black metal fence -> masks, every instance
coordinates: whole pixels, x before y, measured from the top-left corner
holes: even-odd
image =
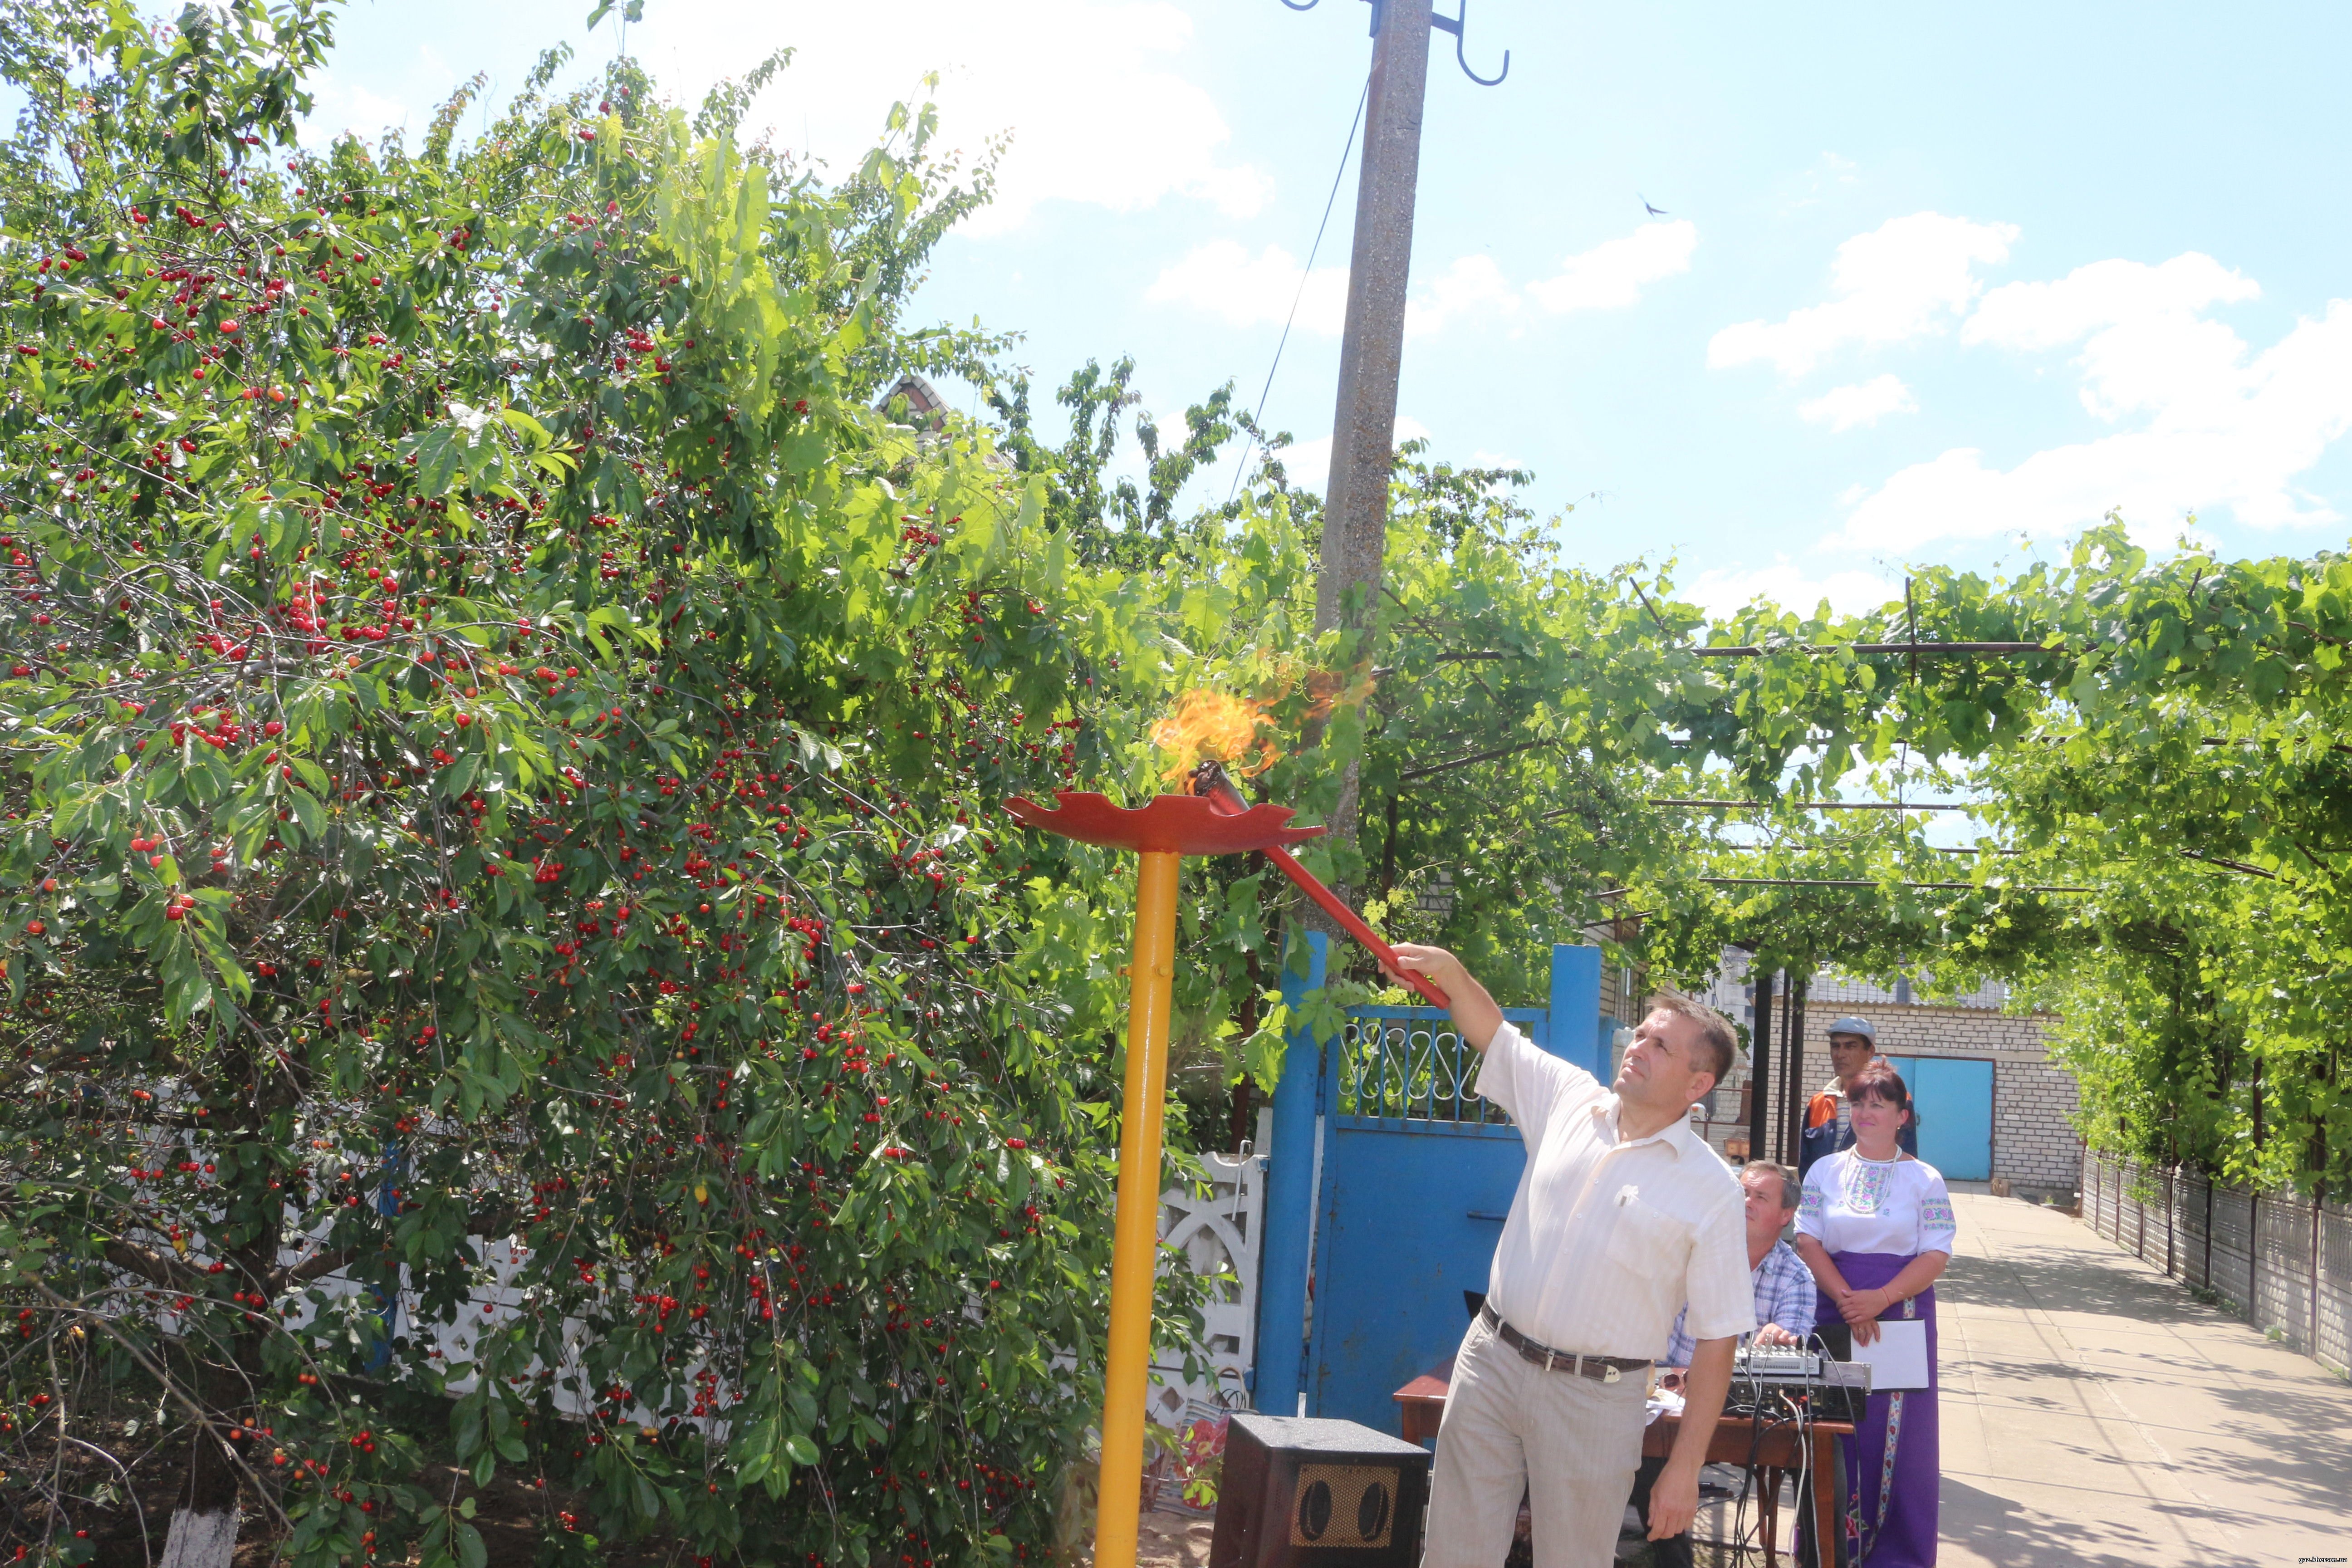
[[[2235,1314],[2339,1372],[2352,1365],[2352,1210],[2287,1192],[2259,1192],[2210,1180],[2196,1173],[2145,1166],[2085,1151],[2082,1191],[2083,1215],[2098,1233],[2176,1279],[2217,1293]]]

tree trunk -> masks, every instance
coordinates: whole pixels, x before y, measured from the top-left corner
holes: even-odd
[[[236,1471],[215,1436],[200,1429],[191,1435],[187,1466],[187,1491],[172,1519],[161,1568],[230,1568],[238,1531],[239,1485]],[[218,1410],[208,1399],[207,1408]]]
[[[1230,1114],[1230,1143],[1237,1155],[1255,1134],[1254,1085],[1245,1065],[1241,1076],[1233,1086]],[[1265,984],[1257,952],[1253,950],[1244,954],[1245,990],[1237,1009],[1237,1023],[1244,1041],[1255,1034],[1259,1022],[1260,996]],[[1252,853],[1248,864],[1252,874],[1262,876],[1269,865],[1263,851]]]
[[[208,1511],[182,1509],[173,1512],[160,1568],[231,1568],[237,1533],[237,1515],[233,1504],[226,1509]]]
[[[207,1358],[195,1361],[191,1383],[198,1402],[215,1423],[215,1430],[192,1430],[187,1449],[185,1492],[173,1516],[161,1568],[231,1568],[238,1531],[240,1496],[239,1457],[226,1451],[223,1433],[244,1428],[254,1397],[253,1384],[237,1369],[260,1365],[260,1336],[247,1331],[215,1347],[227,1354],[227,1365]],[[227,1258],[238,1278],[253,1281],[260,1278],[261,1255],[248,1249]]]

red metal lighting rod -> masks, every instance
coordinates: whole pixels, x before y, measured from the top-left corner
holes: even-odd
[[[1307,870],[1284,847],[1271,847],[1263,851],[1289,880],[1423,997],[1439,1007],[1450,1007],[1449,996],[1423,975],[1405,969],[1394,949],[1376,933],[1369,924]],[[1223,815],[1235,816],[1248,809],[1248,805],[1219,763],[1206,762],[1192,774],[1192,789]]]

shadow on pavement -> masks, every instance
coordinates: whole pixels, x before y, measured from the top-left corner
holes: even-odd
[[[2208,1328],[2235,1321],[2199,1303],[2181,1288],[2160,1278],[2099,1262],[2010,1253],[1995,1258],[1966,1254],[1954,1257],[1937,1289],[1939,1298],[1949,1294],[1975,1305],[2032,1307],[2052,1313],[2113,1316],[2152,1325]]]
[[[2089,1524],[2059,1519],[1947,1477],[1941,1481],[1939,1533],[1945,1542],[1968,1548],[1983,1560],[2013,1568],[2138,1568],[2167,1557],[2172,1543],[2151,1542],[2128,1526],[2103,1521]]]
[[[2352,1556],[2352,1521],[2335,1541],[2315,1539],[2308,1520],[2347,1519],[2347,1478],[2352,1478],[2352,1394],[2310,1363],[2264,1345],[2243,1323],[2198,1301],[2178,1282],[2146,1271],[2105,1243],[2021,1226],[1992,1230],[1993,1256],[1969,1249],[1955,1256],[1937,1290],[1942,1302],[1979,1324],[2032,1313],[2035,1333],[1944,1334],[1948,1356],[1966,1343],[1968,1360],[1948,1373],[1948,1397],[1974,1398],[1996,1425],[2003,1407],[2022,1418],[2059,1417],[2028,1439],[2042,1484],[2083,1488],[2059,1514],[1948,1478],[1942,1485],[1944,1540],[1992,1563],[2017,1564],[2179,1563],[2186,1542],[2221,1534],[2253,1562]],[[2126,1460],[2111,1439],[2127,1426],[2157,1454]]]

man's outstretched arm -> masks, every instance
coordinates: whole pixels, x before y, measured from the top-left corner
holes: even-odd
[[[1684,1385],[1685,1405],[1675,1446],[1652,1489],[1648,1540],[1664,1540],[1690,1530],[1698,1503],[1698,1478],[1730,1384],[1736,1339],[1727,1337],[1697,1342]]]
[[[1504,1021],[1501,1011],[1489,994],[1449,951],[1432,946],[1408,943],[1396,945],[1395,952],[1404,968],[1425,976],[1445,993],[1451,1001],[1449,1013],[1462,1038],[1483,1055]],[[1384,964],[1382,969],[1400,984],[1405,983]]]

